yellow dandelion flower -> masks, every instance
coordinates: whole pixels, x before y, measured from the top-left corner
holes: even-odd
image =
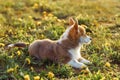
[[[47,12],[45,10],[43,13],[44,18],[45,17],[47,16]]]
[[[86,74],[90,73],[90,72],[89,68],[87,68],[81,71],[81,72]]]
[[[53,17],[53,14],[51,13],[48,14],[49,17]]]
[[[103,77],[99,80],[105,80],[105,77]]]
[[[106,62],[105,65],[106,67],[110,67],[112,65],[108,62]]]
[[[22,21],[22,19],[20,18],[18,18],[18,21]]]
[[[19,65],[16,65],[15,68],[16,71],[19,67]]]
[[[42,34],[41,33],[40,38],[44,39],[42,38],[44,38],[46,37]]]
[[[13,58],[14,56],[14,55],[13,53],[10,57],[9,55],[9,58]]]
[[[29,58],[26,58],[25,60],[29,65],[31,62]]]
[[[44,20],[48,20],[49,19],[48,16],[44,16]]]
[[[27,16],[31,19],[32,19],[32,16]]]
[[[0,47],[4,47],[5,45],[6,44],[0,43]]]
[[[19,51],[17,51],[17,55],[20,56],[21,54],[21,52]]]
[[[58,19],[56,16],[53,17],[55,20]]]
[[[35,9],[39,8],[38,2],[37,4],[36,2],[33,6],[34,10]]]
[[[6,35],[5,33],[5,37],[8,37],[7,33]]]
[[[99,69],[96,74],[100,74],[101,71]]]
[[[28,74],[24,76],[24,80],[30,80],[30,78]]]
[[[9,33],[12,33],[12,29],[9,29]]]
[[[39,22],[36,23],[38,27],[39,26],[41,25],[41,24],[40,20]]]
[[[40,80],[40,77],[39,76],[35,76],[34,79],[35,80]]]
[[[54,77],[54,73],[52,72],[48,72],[48,78],[53,78]]]
[[[34,68],[32,66],[30,67],[31,71],[34,71]]]
[[[63,18],[62,21],[64,24],[66,22]]]
[[[7,73],[9,73],[14,72],[14,68],[9,68],[7,71]]]
[[[99,22],[98,24],[97,20],[94,20],[92,24],[93,25],[96,27],[99,27]]]
[[[107,42],[106,41],[105,46],[110,46],[111,44]]]
[[[113,78],[113,80],[119,80],[119,78]]]
[[[15,55],[12,55],[8,57],[12,58],[15,57],[13,56]]]
[[[25,31],[21,30],[20,30],[21,33]]]
[[[84,65],[80,67],[82,68],[80,69],[86,69],[88,67]]]
[[[33,7],[34,9],[38,9],[39,7],[40,6],[36,3],[34,3]]]
[[[62,20],[58,19],[57,20],[58,22],[62,22]]]

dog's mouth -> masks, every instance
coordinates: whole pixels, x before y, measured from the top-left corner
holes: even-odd
[[[90,44],[91,43],[91,39],[90,41],[85,43],[86,44]]]

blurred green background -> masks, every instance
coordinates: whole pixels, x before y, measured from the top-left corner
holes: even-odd
[[[38,80],[39,78],[42,80],[48,80],[46,79],[55,80],[61,79],[76,80],[119,80],[120,78],[120,23],[120,0],[0,0],[0,80]],[[91,44],[86,46],[85,44],[83,48],[82,49],[82,55],[86,58],[90,60],[93,64],[88,66],[88,67],[90,71],[89,73],[88,70],[76,70],[67,65],[61,65],[52,63],[48,61],[43,62],[34,60],[33,58],[28,55],[27,48],[23,49],[18,48],[14,48],[9,50],[5,50],[4,47],[6,44],[20,42],[25,42],[29,44],[33,41],[37,39],[43,39],[48,38],[54,40],[55,40],[59,39],[61,34],[64,32],[68,25],[68,21],[69,17],[77,18],[80,25],[85,25],[87,26],[87,30],[92,32],[93,33],[87,32],[88,36],[89,34],[93,39]],[[83,54],[86,53],[88,54]]]

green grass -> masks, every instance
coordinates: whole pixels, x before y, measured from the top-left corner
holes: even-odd
[[[26,77],[28,78],[29,76],[31,80],[35,80],[34,79],[35,76],[39,76],[41,80],[48,80],[46,79],[54,80],[58,79],[79,80],[119,80],[120,78],[120,23],[120,0],[5,0],[0,0],[0,80],[24,80],[25,75],[30,75]],[[92,33],[88,32],[87,33],[92,37],[92,41],[90,45],[84,45],[82,49],[82,55],[93,63],[92,65],[87,65],[90,71],[88,74],[87,70],[77,70],[67,65],[62,65],[52,63],[54,62],[44,61],[40,61],[36,60],[28,54],[27,48],[22,49],[20,48],[13,48],[9,50],[5,50],[4,47],[5,44],[13,43],[18,42],[25,42],[29,44],[33,41],[37,39],[43,39],[48,38],[54,40],[55,40],[59,39],[60,35],[64,32],[68,25],[68,19],[69,17],[73,17],[78,19],[79,24],[87,25],[87,29],[88,31],[92,31]]]

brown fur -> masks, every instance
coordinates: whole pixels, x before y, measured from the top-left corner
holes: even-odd
[[[68,51],[69,47],[62,45],[64,44],[60,44],[56,41],[52,41],[47,39],[43,40],[37,40],[32,43],[29,47],[29,51],[30,55],[34,56],[40,59],[44,59],[42,60],[47,59],[57,62],[67,63],[70,59],[70,56],[67,51]]]
[[[78,24],[71,21],[70,24],[71,25],[73,25],[72,30],[71,28],[68,36],[68,39],[62,40],[62,41],[61,45],[59,42],[50,40],[49,39],[39,40],[34,41],[29,47],[29,51],[30,55],[34,56],[40,59],[47,59],[51,60],[55,62],[59,62],[66,63],[71,60],[71,56],[68,51],[69,49],[77,47],[79,43],[79,40],[80,36],[84,35],[85,34],[85,30],[84,28],[80,26],[79,28],[78,25]],[[79,29],[80,32],[78,32],[78,27]]]
[[[21,42],[14,44],[14,46],[19,47],[26,47],[27,45]]]

